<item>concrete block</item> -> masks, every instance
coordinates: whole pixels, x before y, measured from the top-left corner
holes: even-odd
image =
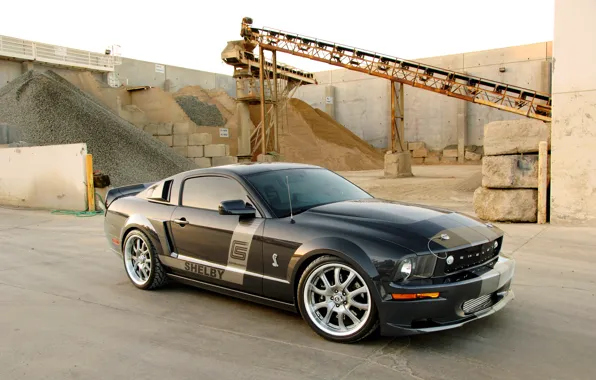
[[[486,124],[484,128],[484,154],[488,156],[505,154],[528,153],[538,153],[539,141],[547,141],[550,148],[550,123],[546,123],[538,120],[530,119],[497,121]]]
[[[207,168],[211,167],[211,158],[201,157],[199,158],[194,158],[194,161],[196,165],[200,168]]]
[[[537,190],[531,189],[488,189],[480,186],[474,193],[473,200],[473,204],[476,215],[481,219],[490,221],[511,222],[536,222],[537,218]]]
[[[538,155],[505,155],[503,156],[485,156],[482,162],[482,186],[489,188],[538,188]]]
[[[425,158],[424,161],[425,164],[439,164],[441,161],[439,156],[429,156]]]
[[[173,146],[184,147],[188,146],[188,135],[173,135]]]
[[[204,155],[204,148],[201,144],[201,146],[188,146],[188,156],[186,157],[196,158],[205,156]]]
[[[212,135],[208,133],[193,133],[189,135],[189,145],[207,145],[212,143]]]
[[[190,132],[190,124],[188,123],[174,123],[173,128],[173,134],[176,135],[182,135],[180,134],[188,135]]]
[[[412,151],[426,148],[425,143],[423,142],[408,142],[408,150]]]
[[[440,158],[440,162],[446,164],[452,164],[457,163],[457,157],[447,157],[443,156]]]
[[[234,164],[238,163],[238,158],[234,156],[226,156],[222,157],[214,157],[211,159],[212,163],[212,166],[220,166]]]
[[[174,146],[173,145],[173,137],[171,136],[157,136],[158,139],[163,142],[170,147]]]
[[[210,144],[204,146],[204,156],[207,157],[222,157],[228,155],[225,153],[229,153],[229,147],[225,144]]]
[[[447,148],[443,150],[443,157],[452,158],[457,158],[458,156],[458,149],[456,148]]]
[[[416,165],[420,165],[424,163],[425,158],[423,157],[416,157],[412,158],[412,163]]]
[[[465,154],[465,159],[467,160],[474,161],[478,161],[482,159],[482,155],[481,154],[469,151],[466,151]]]
[[[186,146],[174,146],[173,149],[176,153],[184,157],[188,157],[188,147]]]
[[[420,148],[412,151],[412,157],[415,158],[422,158],[427,157],[428,154],[428,150],[425,148]]]
[[[158,126],[157,135],[160,136],[165,136],[172,135],[173,125],[172,123],[159,123]]]
[[[413,175],[411,169],[411,156],[409,152],[395,153],[387,152],[384,157],[384,173],[385,177],[391,178],[406,177],[412,177]]]
[[[279,160],[278,156],[266,154],[259,154],[257,157],[257,162],[275,162],[279,161]]]
[[[158,126],[159,125],[151,123],[153,124],[148,124],[144,126],[143,130],[147,133],[153,136],[156,136],[158,133]]]

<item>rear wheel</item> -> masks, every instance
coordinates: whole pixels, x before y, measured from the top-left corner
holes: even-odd
[[[300,280],[298,290],[298,302],[301,314],[315,332],[327,339],[335,342],[350,343],[362,340],[376,330],[379,325],[376,308],[367,284],[358,271],[345,261],[332,256],[323,256],[313,261],[305,270]]]
[[[148,237],[142,232],[138,230],[134,230],[127,235],[124,244],[124,252],[123,257],[125,269],[128,276],[132,283],[138,288],[146,290],[154,289],[165,285],[167,279],[164,268],[159,261],[155,248]]]

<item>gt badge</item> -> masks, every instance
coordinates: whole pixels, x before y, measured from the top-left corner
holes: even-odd
[[[453,264],[454,260],[454,257],[452,256],[448,256],[446,260],[447,265],[449,265]]]
[[[279,266],[277,262],[277,259],[278,255],[274,253],[272,256],[273,263],[272,264],[273,267],[277,267]]]

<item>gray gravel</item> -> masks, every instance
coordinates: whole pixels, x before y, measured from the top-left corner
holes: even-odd
[[[219,109],[214,105],[201,102],[199,99],[193,96],[180,96],[176,97],[176,101],[194,123],[200,126],[221,126],[225,125],[225,121]]]
[[[78,143],[87,143],[89,153],[93,154],[94,168],[108,174],[113,186],[154,181],[184,171],[196,168],[195,164],[189,160],[176,154],[173,150],[115,114],[107,107],[52,71],[30,71],[0,89],[0,123],[6,123],[14,127],[20,128],[20,138],[28,143],[36,145],[48,145]]]

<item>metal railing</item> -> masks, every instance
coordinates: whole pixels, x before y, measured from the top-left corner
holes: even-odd
[[[70,67],[84,68],[92,70],[109,72],[114,71],[114,67],[121,64],[121,57],[76,49],[55,45],[36,42],[0,35],[0,57],[5,57],[28,61],[35,61],[55,65]]]

